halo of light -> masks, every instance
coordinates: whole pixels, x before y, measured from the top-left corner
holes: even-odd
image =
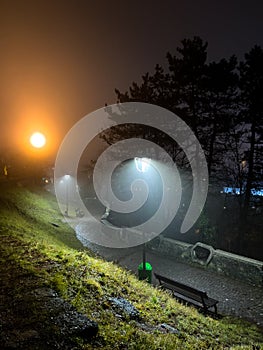
[[[36,132],[32,134],[30,138],[30,142],[32,146],[36,148],[40,148],[44,147],[46,143],[46,139],[45,135],[39,132]]]
[[[158,208],[151,217],[142,223],[127,227],[108,225],[92,215],[84,203],[78,190],[71,194],[69,200],[80,208],[84,213],[84,217],[79,220],[69,220],[65,215],[65,219],[74,229],[79,240],[88,241],[105,247],[120,248],[125,248],[139,245],[147,242],[156,237],[168,227],[177,214],[180,204],[182,193],[182,186],[179,173],[176,164],[167,151],[152,141],[134,137],[130,137],[110,145],[99,157],[96,162],[93,173],[93,183],[97,198],[104,207],[121,214],[133,213],[139,210],[147,200],[149,193],[146,179],[140,177],[132,182],[130,188],[131,197],[124,201],[117,197],[112,189],[112,175],[117,167],[125,161],[134,159],[140,166],[138,172],[146,171],[147,159],[151,160],[151,165],[160,174],[162,195]],[[145,103],[130,102],[108,106],[95,111],[86,116],[76,123],[63,140],[57,155],[54,172],[54,183],[57,200],[62,213],[64,208],[64,197],[59,185],[62,176],[71,173],[73,186],[77,188],[78,166],[82,153],[93,138],[113,126],[132,123],[152,127],[171,137],[183,151],[191,166],[193,183],[192,198],[180,228],[181,233],[187,232],[193,225],[199,217],[204,206],[208,190],[208,173],[205,155],[198,140],[188,125],[175,114],[161,107]],[[135,190],[140,186],[140,191]]]

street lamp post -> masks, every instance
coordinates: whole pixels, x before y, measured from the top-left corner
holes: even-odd
[[[65,215],[68,216],[69,204],[69,190],[68,186],[69,186],[68,184],[70,176],[71,175],[65,175],[66,189],[66,206]]]
[[[39,132],[34,132],[30,137],[29,141],[32,147],[37,150],[41,150],[46,144],[46,139],[45,135]],[[35,158],[37,159],[33,159],[34,164],[33,165],[33,181],[36,185],[37,184],[41,175],[42,171],[42,170],[39,164],[39,159]]]
[[[152,268],[150,264],[146,262],[146,245],[147,244],[143,243],[142,250],[142,264],[139,265],[139,279],[146,279],[150,284],[151,282],[151,278]],[[148,171],[151,161],[149,158],[139,158],[137,157],[134,159],[136,168],[139,173],[144,173]],[[145,239],[142,240],[145,241]],[[144,232],[143,235],[144,237]]]
[[[146,272],[146,250],[145,243],[143,243],[143,270],[145,274]]]

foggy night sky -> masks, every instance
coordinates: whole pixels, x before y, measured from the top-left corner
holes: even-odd
[[[197,35],[208,42],[208,60],[215,60],[235,54],[240,58],[256,44],[263,46],[263,2],[254,0],[249,1],[235,0],[224,1],[202,0],[122,1],[112,0],[106,1],[76,0],[52,1],[0,0],[0,95],[1,147],[20,147],[31,131],[38,130],[45,132],[54,152],[65,134],[75,122],[94,110],[104,106],[105,102],[109,104],[116,102],[115,88],[125,91],[133,81],[140,81],[142,74],[153,70],[156,63],[166,65],[166,52],[174,54],[182,39]]]

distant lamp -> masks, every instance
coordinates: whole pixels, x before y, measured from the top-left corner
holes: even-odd
[[[46,138],[43,133],[38,132],[36,132],[31,135],[30,140],[31,145],[35,148],[41,148],[45,146],[46,142]]]
[[[135,164],[137,171],[138,171],[143,173],[147,171],[150,165],[151,161],[149,158],[143,158],[135,157]]]

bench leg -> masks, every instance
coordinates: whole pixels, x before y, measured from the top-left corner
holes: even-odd
[[[214,305],[215,313],[216,315],[217,313],[217,305]]]

